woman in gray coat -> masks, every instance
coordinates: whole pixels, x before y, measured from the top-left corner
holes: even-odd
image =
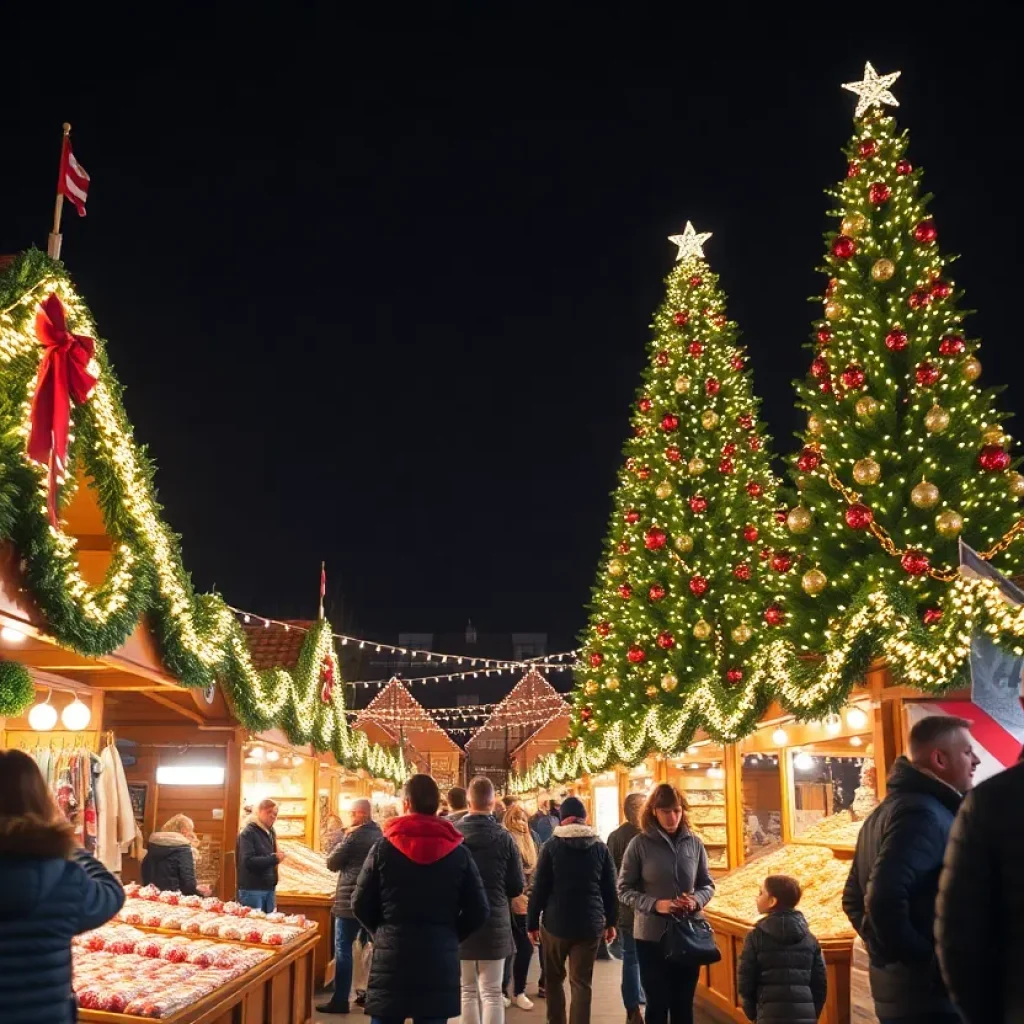
[[[620,901],[634,909],[634,935],[642,983],[647,999],[646,1024],[693,1024],[693,1003],[700,968],[672,964],[665,960],[661,941],[673,916],[693,914],[698,916],[713,896],[714,884],[709,872],[706,850],[700,839],[690,831],[686,814],[688,808],[683,794],[671,785],[664,783],[654,788],[645,805],[641,818],[641,833],[632,839],[626,850],[619,875],[618,888]]]

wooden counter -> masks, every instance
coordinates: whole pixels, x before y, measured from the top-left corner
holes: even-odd
[[[276,902],[277,910],[286,914],[302,914],[317,924],[317,939],[313,967],[313,981],[318,992],[334,979],[335,961],[332,910],[336,896],[283,892],[279,888],[276,892]]]
[[[719,963],[702,968],[697,987],[697,1001],[716,1010],[739,1024],[748,1024],[748,1019],[742,1009],[738,994],[737,969],[744,942],[753,925],[715,913],[709,908],[704,913],[714,929],[717,944],[722,954],[722,959]],[[822,1024],[850,1024],[850,994],[853,935],[846,938],[819,939],[826,965],[828,988],[826,1005],[820,1020]]]
[[[311,933],[284,947],[281,952],[195,1003],[173,1015],[160,1019],[162,1024],[311,1024],[313,1013],[313,961],[318,939],[318,933]],[[79,1020],[91,1024],[153,1024],[151,1018],[84,1009],[79,1011]]]

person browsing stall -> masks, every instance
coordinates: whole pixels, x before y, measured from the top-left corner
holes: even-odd
[[[278,850],[277,839],[274,827],[278,814],[278,804],[268,797],[259,803],[253,816],[240,833],[236,843],[238,902],[243,905],[269,913],[276,909],[276,888],[278,881],[278,866],[287,856]]]

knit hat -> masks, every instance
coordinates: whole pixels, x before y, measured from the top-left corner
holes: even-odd
[[[586,819],[586,810],[582,801],[575,797],[570,796],[563,800],[560,807],[560,821],[564,822],[569,818],[573,818],[583,821]]]

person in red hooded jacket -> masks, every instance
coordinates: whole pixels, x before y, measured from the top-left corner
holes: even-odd
[[[370,850],[357,881],[352,900],[354,915],[373,936],[374,951],[364,1011],[373,1018],[373,1024],[397,1024],[411,1018],[417,1024],[436,1024],[461,1014],[459,944],[487,921],[490,908],[476,864],[461,835],[448,820],[436,816],[440,801],[438,786],[429,775],[413,775],[405,784],[402,815],[386,823],[383,838]]]

